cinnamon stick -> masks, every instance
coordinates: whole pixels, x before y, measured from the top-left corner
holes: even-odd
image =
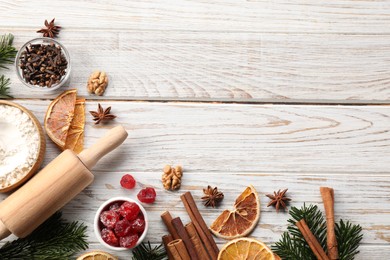
[[[188,234],[187,233],[181,220],[179,217],[175,217],[177,218],[172,219],[171,223],[184,243],[186,248],[187,248],[188,253],[193,260],[198,260],[198,258],[193,244]]]
[[[172,217],[169,211],[165,211],[165,212],[161,214],[161,217],[168,230],[171,235],[173,239],[173,240],[180,239],[180,237],[171,223],[172,219]]]
[[[326,217],[327,231],[327,243],[328,255],[331,260],[334,260],[339,259],[338,248],[337,240],[336,238],[334,226],[335,226],[334,215],[334,191],[332,188],[326,187],[320,187],[320,191],[324,205]]]
[[[173,258],[173,260],[191,260],[191,259],[183,242],[181,239],[176,239],[178,240],[174,240],[169,243],[168,244],[168,250],[171,254]]]
[[[191,220],[195,227],[197,232],[205,246],[208,253],[212,259],[217,259],[219,250],[206,224],[200,213],[192,196],[190,192],[187,192],[181,195],[181,199]]]
[[[168,249],[168,245],[172,240],[173,242],[173,239],[171,235],[170,234],[168,235],[164,235],[162,238],[163,243],[168,256],[168,259],[171,260],[173,259],[173,257],[171,253]]]
[[[190,223],[189,223],[185,225],[185,229],[187,232],[193,245],[194,245],[195,250],[199,259],[204,260],[211,260],[208,255],[206,250],[203,245],[201,240],[198,235],[195,227],[191,221]]]
[[[329,259],[321,246],[316,238],[310,230],[306,223],[304,219],[299,220],[301,221],[296,222],[296,225],[299,229],[314,254],[317,258],[319,260],[329,260]]]

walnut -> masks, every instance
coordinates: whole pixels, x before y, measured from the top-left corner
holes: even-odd
[[[166,165],[163,170],[162,181],[163,185],[166,190],[176,190],[180,188],[181,183],[181,179],[183,175],[182,168],[181,166],[177,166],[174,168],[168,165]]]
[[[88,81],[87,88],[89,93],[91,94],[95,94],[101,96],[103,95],[108,84],[108,77],[106,73],[102,71],[94,71],[96,72],[92,73]]]

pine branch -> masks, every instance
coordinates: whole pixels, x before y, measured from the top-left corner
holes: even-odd
[[[3,74],[1,77],[0,75],[0,99],[13,98],[9,93],[9,89],[11,89],[7,86],[10,84],[10,80],[8,77],[7,80]]]
[[[160,260],[167,259],[167,255],[165,250],[162,244],[159,245],[153,248],[152,247],[149,241],[147,243],[143,243],[141,244],[133,250],[133,256],[132,260]]]
[[[12,34],[5,34],[0,37],[0,68],[4,68],[4,69],[8,68],[4,65],[6,64],[12,64],[14,61],[17,51],[12,45],[14,37]]]
[[[305,205],[300,209],[292,207],[290,211],[291,219],[288,220],[289,225],[286,232],[283,233],[281,238],[271,249],[283,259],[290,260],[300,259],[307,260],[315,260],[316,258],[309,247],[298,228],[295,225],[296,222],[303,218],[306,222],[312,232],[326,252],[326,222],[322,213],[315,204],[307,207]],[[347,221],[340,220],[340,222],[336,224],[336,228],[335,230],[339,248],[340,260],[350,260],[354,259],[354,256],[359,253],[358,248],[363,236],[361,233],[362,229],[359,225],[354,225]]]
[[[275,244],[273,248],[274,252],[278,254],[282,259],[298,259],[307,260],[316,259],[310,248],[305,240],[303,236],[295,224],[298,220],[304,219],[311,230],[313,234],[318,240],[321,245],[326,244],[326,223],[323,216],[321,212],[316,205],[311,205],[307,207],[305,203],[301,209],[295,208],[297,207],[292,207],[289,212],[292,218],[288,220],[289,225],[287,228],[288,231],[283,234],[281,240]]]
[[[31,234],[25,238],[20,238],[11,242],[7,242],[4,246],[0,248],[0,259],[41,260],[47,260],[52,259],[65,260],[71,258],[75,253],[88,248],[88,244],[86,241],[86,226],[77,222],[67,223],[61,218],[61,213],[56,213],[39,227]]]
[[[358,248],[361,241],[363,237],[361,225],[354,225],[349,222],[350,221],[344,222],[341,218],[338,224],[336,222],[335,231],[339,249],[339,253],[340,259],[346,260],[350,260],[354,259],[354,256],[359,253]]]

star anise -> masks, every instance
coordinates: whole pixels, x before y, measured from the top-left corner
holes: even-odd
[[[93,119],[95,122],[95,124],[99,124],[101,122],[114,119],[116,116],[112,114],[110,114],[111,107],[109,107],[104,110],[100,104],[99,102],[98,107],[98,111],[89,111],[94,118]]]
[[[49,23],[46,19],[44,25],[45,23],[46,28],[43,28],[37,31],[37,33],[43,33],[43,37],[48,37],[52,38],[56,37],[59,32],[59,30],[62,28],[59,26],[54,25],[55,18]]]
[[[223,200],[224,196],[225,195],[221,192],[217,190],[219,189],[217,187],[213,188],[210,186],[206,187],[208,188],[203,189],[205,196],[201,197],[202,201],[203,199],[204,204],[206,207],[211,206],[214,208],[219,202]]]
[[[272,205],[275,206],[277,212],[279,212],[279,208],[281,207],[284,209],[288,208],[287,207],[286,203],[292,199],[285,196],[285,195],[288,190],[289,189],[286,189],[282,191],[280,190],[277,192],[274,191],[274,194],[267,194],[266,196],[271,199],[267,206],[268,207]]]

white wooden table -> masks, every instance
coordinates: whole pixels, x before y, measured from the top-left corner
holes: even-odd
[[[63,28],[59,38],[70,51],[73,72],[70,87],[77,88],[80,95],[88,99],[86,110],[95,110],[99,101],[104,107],[109,106],[118,117],[115,123],[124,125],[130,134],[125,144],[104,159],[94,170],[97,180],[62,210],[67,219],[83,221],[88,227],[90,248],[103,248],[94,237],[92,224],[95,211],[102,202],[114,196],[122,195],[134,197],[141,186],[152,185],[159,193],[156,203],[147,207],[150,217],[150,230],[147,239],[154,243],[160,243],[160,237],[167,232],[160,219],[160,214],[168,208],[175,215],[189,220],[178,195],[188,190],[193,193],[208,224],[226,207],[231,207],[236,196],[250,183],[260,192],[262,216],[252,236],[272,245],[286,228],[288,213],[276,214],[274,209],[265,207],[268,200],[264,195],[278,189],[289,188],[293,206],[301,207],[304,202],[322,205],[319,189],[322,185],[334,187],[336,194],[336,218],[348,219],[363,226],[364,235],[358,259],[390,259],[390,1],[373,1],[268,1],[264,0],[142,1],[50,1],[0,0],[0,33],[14,33],[16,48],[35,36],[44,20],[54,18]],[[42,122],[48,104],[59,92],[44,95],[29,90],[17,80],[14,68],[4,73],[12,79],[12,93],[18,102],[33,111]],[[185,173],[180,192],[164,192],[160,179],[164,164],[183,165]],[[106,70],[110,77],[110,84],[104,97],[89,96],[86,90],[87,77],[96,69]],[[226,195],[219,209],[205,209],[199,201],[202,191],[208,184],[218,186]],[[93,126],[91,115],[87,115],[85,146],[90,145],[112,125]],[[130,191],[123,190],[118,183],[124,173],[131,173],[138,181],[137,189]],[[48,139],[45,165],[59,154],[59,150]],[[130,254],[120,253],[123,259]]]

